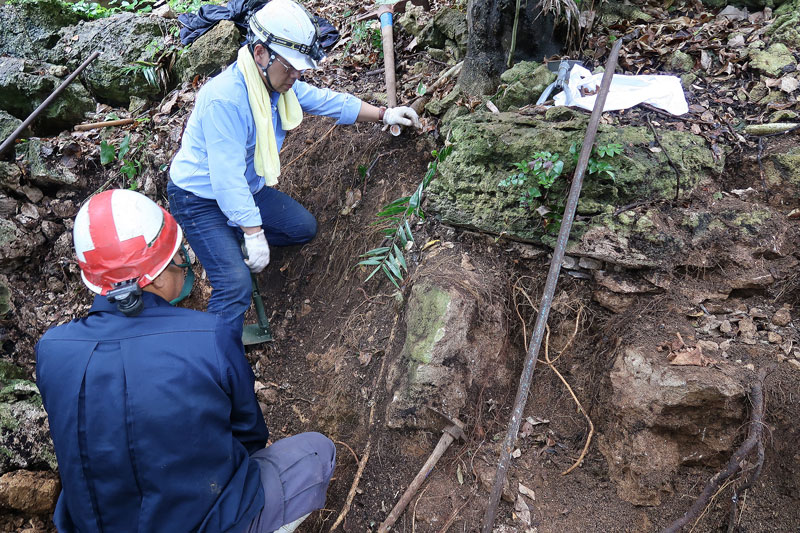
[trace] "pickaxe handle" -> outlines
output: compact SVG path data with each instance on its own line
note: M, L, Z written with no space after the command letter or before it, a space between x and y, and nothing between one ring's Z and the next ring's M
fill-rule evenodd
M389 529L398 519L417 492L422 484L435 466L440 458L456 438L463 435L463 429L455 424L445 429L436 447L416 476L392 510L384 522L378 527L378 533L386 533Z
M378 12L381 27L381 31L384 60L384 67L386 84L387 102L388 107L396 107L397 103L396 92L396 84L394 54L393 33L393 5L381 5Z

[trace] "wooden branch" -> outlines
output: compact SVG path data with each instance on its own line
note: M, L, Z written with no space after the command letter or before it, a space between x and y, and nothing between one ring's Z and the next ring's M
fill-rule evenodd
M89 131L89 130L107 127L122 126L131 124L135 122L135 119L131 118L126 118L128 119L123 119L91 123L75 125L74 127L74 131Z
M663 529L661 533L675 533L679 531L686 525L698 518L707 506L711 498L715 494L722 484L741 469L741 465L746 456L756 447L761 438L763 426L764 401L763 394L763 381L766 373L763 368L759 375L759 379L753 384L751 391L752 410L750 427L747 438L731 457L725 469L714 475L709 481L700 495L686 513Z

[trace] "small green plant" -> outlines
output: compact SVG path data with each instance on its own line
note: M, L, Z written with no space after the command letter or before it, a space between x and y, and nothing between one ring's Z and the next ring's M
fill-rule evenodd
M119 170L124 177L123 183L124 185L126 178L130 185L129 188L135 191L138 187L138 182L134 179L141 173L141 162L137 159L125 157L131 153L131 135L127 134L122 140L118 148L104 140L100 144L100 154L101 164L105 166L115 161L119 161L121 164Z
M405 253L413 247L415 242L410 223L414 218L424 219L425 215L421 207L424 192L435 175L437 170L438 164L446 158L452 150L452 146L448 146L440 151L432 151L434 159L428 166L427 172L415 191L412 195L399 198L384 206L375 216L379 219L373 223L382 226L380 230L385 235L383 246L370 250L360 256L362 260L356 265L375 266L365 280L365 284L377 273L382 271L397 289L408 271Z
M557 153L543 152L535 152L530 161L525 160L513 164L517 171L497 184L501 187L528 187L519 198L521 203L526 204L533 198L541 198L561 174L563 170L564 164Z
M97 2L92 2L85 0L80 0L76 2L64 2L63 5L73 12L80 16L91 20L108 17L115 11L103 6Z
M616 169L609 161L623 152L623 145L619 143L610 143L606 145L598 145L593 147L587 166L587 171L588 175L603 178L607 178L614 182L616 177L615 173ZM570 148L570 152L572 155L576 164L579 156L579 147L578 143L573 143Z
M379 28L369 19L354 23L351 31L352 37L345 47L345 55L349 52L351 45L363 43L378 52L379 57L383 58L383 52L381 32Z

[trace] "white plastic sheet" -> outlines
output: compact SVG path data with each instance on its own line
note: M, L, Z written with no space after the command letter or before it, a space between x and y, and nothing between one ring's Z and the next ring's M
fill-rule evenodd
M646 103L675 115L681 115L688 112L688 106L679 77L668 75L623 75L615 74L612 79L603 111L610 111L626 109L642 103ZM592 111L597 94L582 96L579 89L584 88L596 93L599 89L603 73L593 75L581 65L574 65L570 72L567 89L554 96L555 105L578 107Z

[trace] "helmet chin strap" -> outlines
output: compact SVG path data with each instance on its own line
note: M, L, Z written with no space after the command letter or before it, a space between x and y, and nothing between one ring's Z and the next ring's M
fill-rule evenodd
M268 63L266 67L262 67L255 59L255 46L251 44L251 52L253 56L254 61L264 75L268 89L273 92L278 92L271 83L270 78L268 72L269 67L271 66L276 59L275 54L269 48L265 48L270 52L270 58Z

